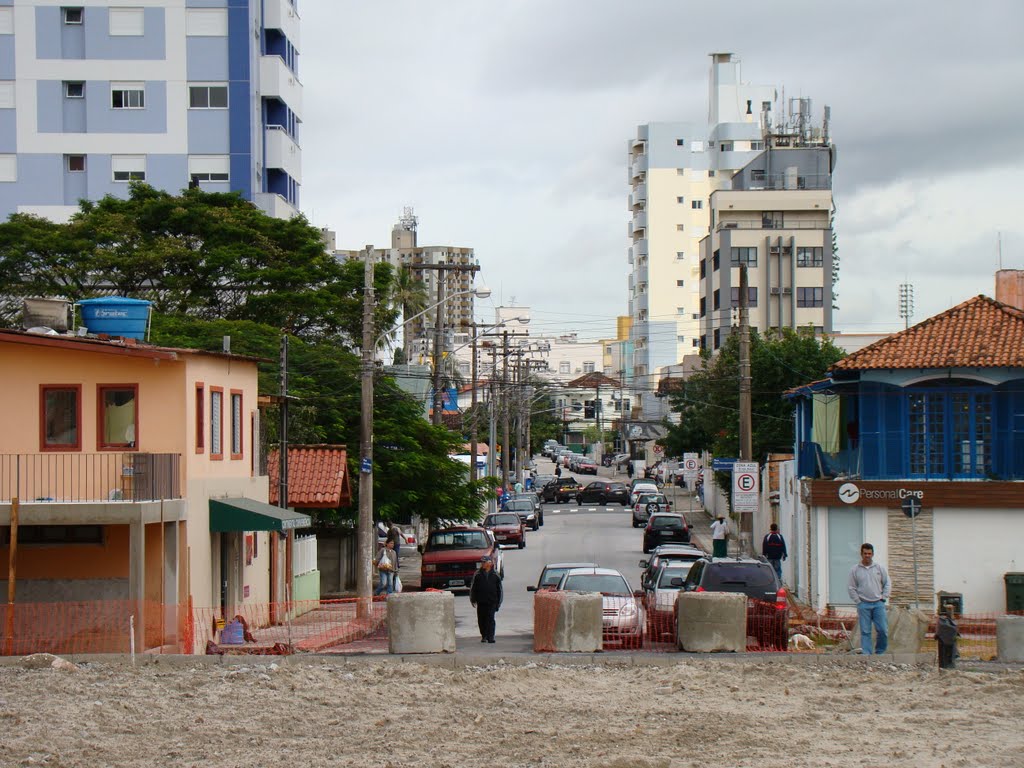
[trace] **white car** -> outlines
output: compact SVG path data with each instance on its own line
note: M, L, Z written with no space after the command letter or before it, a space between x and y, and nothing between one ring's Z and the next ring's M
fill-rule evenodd
M603 628L602 635L604 643L618 644L624 647L639 648L642 644L646 623L642 600L634 595L628 582L622 574L616 570L596 567L571 568L564 573L556 589L600 593L602 597Z
M656 484L653 480L642 480L635 483L631 490L629 504L630 507L634 506L641 494L658 494L659 490Z

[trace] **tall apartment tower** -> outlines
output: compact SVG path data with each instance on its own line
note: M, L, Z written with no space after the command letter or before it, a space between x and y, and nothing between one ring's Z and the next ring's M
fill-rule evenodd
M302 87L298 77L299 17L293 0L146 0L135 5L97 0L81 5L51 0L0 0L0 220L17 211L63 221L76 211L79 199L95 200L107 195L126 196L129 181L137 180L176 193L193 183L209 191L237 191L272 216L289 217L298 211L301 164L299 129L302 117Z
M700 350L699 302L699 243L709 233L711 193L729 183L730 177L764 149L760 118L764 105L775 101L775 87L746 84L740 80L740 62L730 53L711 54L707 121L656 123L638 126L637 136L628 143L629 207L632 217L627 230L632 241L628 257L631 268L628 285L632 349L632 376L644 418L655 419L664 416L665 401L654 397L660 370Z

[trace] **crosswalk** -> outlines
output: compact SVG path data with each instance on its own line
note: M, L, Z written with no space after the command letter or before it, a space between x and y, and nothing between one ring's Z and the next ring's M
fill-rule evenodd
M546 506L544 510L545 515L552 514L556 515L561 514L584 513L605 512L630 514L630 508L619 505L593 506L585 505L581 506L574 504L568 504L557 506Z

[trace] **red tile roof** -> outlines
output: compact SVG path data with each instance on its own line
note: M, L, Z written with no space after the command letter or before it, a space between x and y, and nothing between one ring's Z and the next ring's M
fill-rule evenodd
M288 506L300 509L331 509L351 504L352 499L348 472L346 445L290 445L288 451ZM268 454L268 471L270 482L270 504L278 504L279 462L279 450L273 449Z
M831 371L851 371L877 369L907 369L1024 367L1024 311L979 295L904 331L891 335L852 354L835 364Z

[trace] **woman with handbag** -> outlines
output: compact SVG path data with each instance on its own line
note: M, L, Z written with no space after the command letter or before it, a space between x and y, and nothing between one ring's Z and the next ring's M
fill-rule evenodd
M379 554L376 561L376 565L379 575L379 583L375 591L375 595L380 595L385 593L390 594L394 592L394 579L397 568L397 559L394 549L394 542L388 539Z

